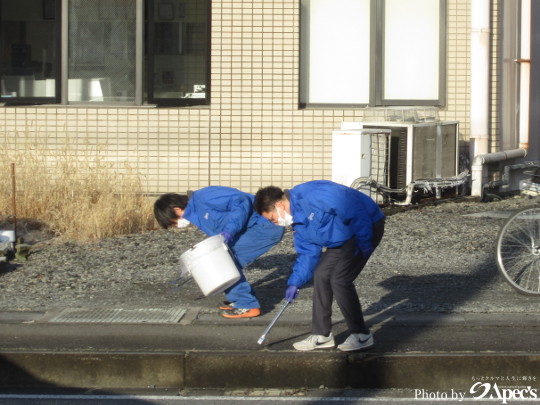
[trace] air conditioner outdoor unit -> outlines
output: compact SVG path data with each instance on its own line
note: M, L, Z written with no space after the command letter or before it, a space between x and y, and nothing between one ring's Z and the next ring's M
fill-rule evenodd
M459 169L458 165L459 153L458 141L459 135L458 121L441 121L412 123L387 121L388 122L342 122L341 130L364 129L378 130L385 129L390 131L389 144L388 186L395 189L399 189L405 187L413 181L421 179L446 178L456 176Z

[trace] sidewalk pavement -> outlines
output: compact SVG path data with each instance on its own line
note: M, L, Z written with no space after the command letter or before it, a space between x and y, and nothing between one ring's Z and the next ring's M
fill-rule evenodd
M216 307L222 296L199 299L200 293L195 283L181 288L177 303L167 308L59 308L41 311L0 312L0 387L4 392L25 389L100 389L109 391L136 389L171 389L179 391L206 389L240 390L253 389L402 389L469 393L473 385L540 388L540 298L520 295L496 276L493 259L471 252L477 262L468 269L459 268L462 264L419 275L396 274L375 286L371 279L360 296L370 304L365 307L366 320L374 335L376 346L364 351L347 353L332 349L310 352L296 352L291 344L308 336L311 323L311 288L307 287L285 311L261 345L257 342L278 311L283 290L264 280L254 283L265 312L258 318L232 320L219 317ZM333 331L337 345L347 338L346 327L339 312L335 307ZM432 255L428 265L438 266ZM164 294L160 288L154 294Z
M540 386L540 314L484 313L404 313L385 311L365 317L375 337L375 346L365 351L344 353L336 349L297 353L292 347L292 343L305 337L310 331L310 310L286 311L268 334L264 344L256 343L277 312L277 308L256 318L232 320L222 318L204 308L192 306L177 309L175 322L152 321L154 314L141 308L138 321L108 320L110 314L122 311L112 309L92 319L81 309L60 309L44 312L0 312L0 385L4 390L57 388L106 389L170 388L179 390L209 388L235 389L250 388L402 388L432 390L460 390L468 392L476 381L505 381L505 386ZM334 334L338 345L348 336L342 318L336 317L334 321ZM150 322L144 322L144 315L150 316Z

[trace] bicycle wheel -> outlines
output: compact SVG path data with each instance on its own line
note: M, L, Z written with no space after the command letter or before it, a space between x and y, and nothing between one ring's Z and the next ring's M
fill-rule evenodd
M531 295L540 295L540 208L529 208L520 211L509 218L499 232L497 243L497 262L499 270L508 282L521 293Z

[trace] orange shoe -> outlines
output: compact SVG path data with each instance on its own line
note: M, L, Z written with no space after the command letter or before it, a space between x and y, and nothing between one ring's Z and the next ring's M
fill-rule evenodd
M260 315L260 308L247 309L243 308L231 308L233 309L222 310L221 312L221 316L231 319L244 318L249 318L256 317Z

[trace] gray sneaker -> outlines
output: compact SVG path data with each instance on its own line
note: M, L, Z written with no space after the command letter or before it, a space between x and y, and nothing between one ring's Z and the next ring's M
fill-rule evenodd
M323 335L311 335L305 339L301 341L294 343L293 346L296 350L303 351L309 351L317 349L334 348L335 344L334 339L332 333L327 337Z
M359 334L352 334L346 339L344 343L340 344L337 348L342 351L353 351L368 348L374 345L374 341L372 333L366 334L357 333Z

